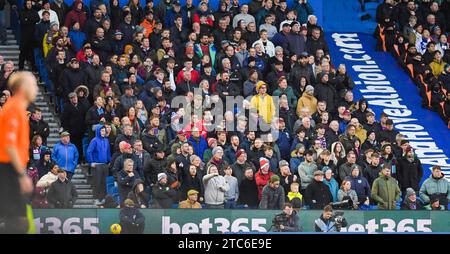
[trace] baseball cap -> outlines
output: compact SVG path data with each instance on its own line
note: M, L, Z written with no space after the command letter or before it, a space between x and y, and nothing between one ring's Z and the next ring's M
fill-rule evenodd
M70 133L67 131L63 131L60 135L61 139L63 137L70 136Z

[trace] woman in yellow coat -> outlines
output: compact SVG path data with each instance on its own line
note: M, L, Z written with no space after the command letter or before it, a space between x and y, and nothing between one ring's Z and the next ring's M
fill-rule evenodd
M275 105L274 105L272 96L268 95L267 92L267 85L264 81L259 81L256 86L256 90L258 91L258 94L252 97L251 102L251 108L256 110L259 116L263 118L264 121L268 124L270 124L272 119L275 114Z

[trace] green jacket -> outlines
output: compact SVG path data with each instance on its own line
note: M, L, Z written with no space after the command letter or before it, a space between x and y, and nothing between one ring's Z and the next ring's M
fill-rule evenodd
M391 176L387 177L380 173L378 178L373 182L371 193L372 199L378 203L378 208L381 210L392 210L396 209L396 201L400 199L400 189L397 180L392 177Z
M272 96L279 96L284 93L288 96L287 97L290 109L291 108L295 108L297 104L297 98L294 93L292 87L288 86L287 87L286 89L277 88L273 93Z
M429 178L424 181L419 191L420 198L421 198L424 203L429 203L430 201L430 195L437 194L442 194L446 195L448 200L450 200L450 182L449 182L445 179L443 174L442 173L442 177L438 179L433 178L431 174Z

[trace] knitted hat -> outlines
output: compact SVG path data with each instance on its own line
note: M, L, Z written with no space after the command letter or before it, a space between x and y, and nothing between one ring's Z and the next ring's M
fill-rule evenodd
M162 180L163 178L167 178L167 175L164 173L159 173L157 176L158 182Z
M222 151L223 153L223 148L219 146L215 147L212 151L212 153L214 156L217 152Z
M268 159L264 158L260 158L260 167L261 171L266 171L263 173L267 173L270 167L270 164Z
M211 147L214 142L217 142L217 139L213 138L209 138L207 139L208 147Z
M246 153L247 152L243 149L238 149L236 153L236 158L239 158L241 155Z
M310 85L307 85L305 89L306 93L307 92L311 91L314 92L314 87Z
M277 175L272 175L270 178L270 183L274 183L275 182L280 181L280 177Z
M408 198L413 195L415 195L415 191L411 188L407 188L406 191L406 196L405 194L406 198Z

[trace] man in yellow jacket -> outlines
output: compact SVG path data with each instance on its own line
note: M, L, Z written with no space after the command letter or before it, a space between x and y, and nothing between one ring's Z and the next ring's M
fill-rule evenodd
M199 192L195 190L192 189L187 192L188 199L179 203L179 208L184 209L188 209L186 208L193 209L201 209L202 207L200 203L197 200Z
M444 70L444 68L447 63L442 60L442 56L440 51L436 50L434 54L434 58L433 62L428 65L432 68L432 72L435 77L439 77L439 76Z
M258 94L252 97L251 102L251 108L256 110L259 116L262 117L264 121L268 124L270 124L272 119L275 114L275 105L274 105L272 96L268 95L267 92L267 85L264 81L259 81L256 86L256 90L258 91Z

